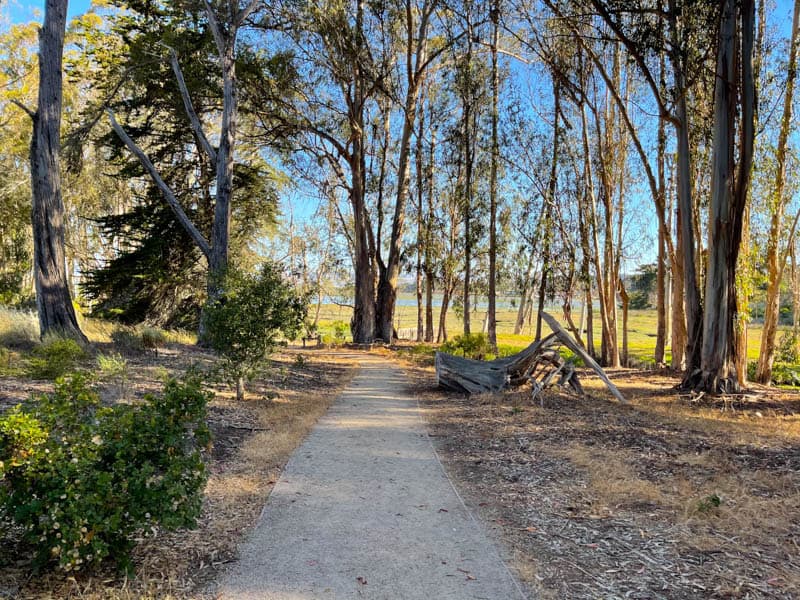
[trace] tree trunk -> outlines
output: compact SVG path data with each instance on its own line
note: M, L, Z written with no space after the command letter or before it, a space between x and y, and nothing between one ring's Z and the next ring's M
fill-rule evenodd
M490 15L493 25L491 51L491 69L492 93L491 116L491 153L490 176L490 213L489 236L489 267L487 323L489 344L492 350L497 351L496 294L497 268L497 227L496 223L497 213L497 172L499 157L498 124L499 116L498 111L499 95L498 54L498 43L500 0L494 0L490 11Z
M628 337L629 296L623 282L622 278L618 278L618 290L622 305L623 330L622 333L622 354L621 359L622 365L626 367L630 366L629 358Z
M541 339L542 325L542 315L544 311L551 257L550 255L551 229L553 225L552 207L555 205L558 171L559 135L560 95L560 86L555 72L551 76L553 88L554 108L553 135L550 176L549 176L547 196L545 200L544 215L541 237L544 241L542 256L542 267L539 291L539 299L535 340Z
M738 30L736 0L724 0L721 15L714 101L714 118L712 192L709 221L709 252L706 282L700 373L689 373L683 384L710 393L725 393L741 389L735 368L737 303L735 273L742 232L742 224L751 167L754 133L755 88L752 75L754 25L754 0L741 0L741 26ZM741 123L738 152L739 164L736 164L736 110L741 93ZM737 69L737 56L741 56L741 76ZM741 54L737 55L740 38Z
M465 198L464 217L464 264L463 311L463 333L468 336L471 332L471 315L470 304L471 282L472 242L471 220L472 202L472 173L471 130L470 107L465 106L464 129L465 159L465 179L464 194Z
M591 357L596 357L596 352L594 343L593 320L593 303L590 283L588 283L585 290L586 322L587 351Z
M702 311L695 258L695 215L691 187L691 155L689 139L689 123L685 90L689 89L685 77L682 50L683 46L677 22L679 10L676 5L676 0L669 0L670 28L673 49L671 59L675 86L680 92L676 105L675 125L677 140L677 194L679 207L677 225L680 229L683 243L683 278L686 324L686 369L690 374L700 366L703 322Z
M657 298L656 302L657 318L657 332L654 358L656 366L661 367L664 363L667 329L667 311L666 307L667 285L667 256L665 232L659 227L658 236L657 281ZM658 174L658 184L659 192L664 203L666 188L666 167L665 163L666 141L665 121L663 117L659 117L658 132L657 168ZM662 54L661 67L663 72L663 52Z
M425 324L424 317L423 292L424 283L423 276L423 257L424 251L423 247L427 242L427 237L424 230L425 226L423 222L424 194L424 141L425 113L421 106L420 112L419 125L417 133L415 164L416 171L417 215L416 224L417 232L416 255L417 253L416 272L417 320L417 330L416 341L419 343L423 341Z
M449 307L451 292L449 285L445 285L440 311L438 332L436 342L441 343L447 341L448 337L446 325L447 314Z
M41 337L51 332L70 337L84 343L89 342L80 329L70 293L65 256L64 213L60 173L60 131L63 94L62 87L62 61L68 0L46 0L44 24L39 33L39 89L37 110L33 117L33 131L30 151L32 202L32 222L34 249L34 274L37 305Z
M532 268L533 270L534 254L532 248L529 252L528 262L521 289L520 302L517 313L514 330L514 334L517 335L521 334L525 321L525 317L530 287Z
M791 37L783 112L777 147L774 186L771 192L769 205L771 210L770 228L767 244L767 275L768 283L764 319L756 377L756 381L766 385L770 384L775 352L776 335L779 322L780 298L780 291L786 259L781 257L780 238L784 225L784 213L787 202L790 198L785 197L786 163L788 140L791 128L793 95L797 67L796 58L798 43L798 20L800 16L800 0L796 0L794 6Z

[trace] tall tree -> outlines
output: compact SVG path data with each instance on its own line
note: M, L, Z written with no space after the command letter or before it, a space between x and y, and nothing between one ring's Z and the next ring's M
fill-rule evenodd
M212 4L211 0L204 0L205 16L216 46L222 81L222 108L219 127L219 142L216 148L210 143L210 136L195 110L193 100L186 85L178 54L173 48L168 48L170 64L179 88L188 122L195 137L197 146L214 166L215 175L214 188L215 203L210 239L206 238L197 225L189 216L171 188L165 181L150 159L117 121L112 111L108 109L109 118L116 133L141 164L161 191L165 200L174 213L178 221L191 237L206 259L208 265L207 290L209 301L217 300L222 292L222 279L228 266L231 212L234 176L234 157L238 111L238 96L236 66L236 50L238 33L247 19L257 7L261 0L250 0L242 7L238 2L220 2ZM203 326L201 321L201 338L203 334Z
M32 196L32 217L34 252L34 269L36 296L41 336L54 332L72 337L84 342L88 341L80 329L72 302L65 259L64 206L62 197L60 167L61 133L61 117L63 96L62 73L63 52L68 2L64 0L46 0L44 23L39 35L39 91L36 113L28 111L33 121L33 130L30 155Z
M793 13L783 110L775 156L775 169L774 184L769 196L770 225L767 243L767 279L768 283L764 319L755 381L768 385L771 381L772 369L775 356L775 342L779 317L780 289L791 243L791 238L787 243L785 251L780 249L780 236L783 229L784 211L789 199L786 193L786 172L787 150L792 118L794 89L797 72L798 31L800 15L800 0L795 0Z
M491 55L491 85L492 89L491 110L491 147L490 170L489 244L488 303L487 323L489 344L496 352L497 346L497 325L496 312L497 276L497 200L499 149L498 124L499 118L499 86L498 59L499 24L501 5L500 0L493 0L490 10L490 20L492 24Z
M709 217L708 259L703 320L703 342L700 369L687 374L684 385L712 393L735 391L740 387L735 366L736 348L737 289L735 273L741 240L744 214L752 164L756 95L753 73L753 57L755 22L755 5L753 0L722 0L719 20L714 111L712 182L712 195ZM737 116L737 106L741 106L741 114Z
M429 31L433 13L437 6L437 0L424 0L419 4L409 0L405 0L403 7L404 20L403 25L405 36L404 44L405 64L405 100L403 104L403 125L398 152L397 186L388 255L385 265L379 265L379 279L376 304L377 336L388 342L393 339L393 322L397 293L397 282L399 277L406 208L409 191L411 152L411 140L414 132L422 86L432 61L444 48L429 52Z

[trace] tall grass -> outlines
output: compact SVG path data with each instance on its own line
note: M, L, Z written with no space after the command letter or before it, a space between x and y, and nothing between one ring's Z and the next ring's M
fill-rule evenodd
M30 349L39 343L39 330L38 319L35 313L30 311L18 310L6 307L0 306L0 346L16 349Z

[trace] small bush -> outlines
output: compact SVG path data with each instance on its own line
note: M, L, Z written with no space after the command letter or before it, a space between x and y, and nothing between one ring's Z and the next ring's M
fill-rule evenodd
M244 382L254 377L278 342L278 338L282 335L292 338L300 331L307 313L307 298L297 293L294 287L283 279L276 266L266 263L253 275L231 270L226 277L224 285L225 295L205 309L205 318L209 345L222 356L222 368L230 383L236 384L237 398L242 399L244 395Z
M29 361L29 375L35 379L55 379L77 369L79 363L87 358L87 351L73 339L54 336L48 336L41 345L35 348Z
M793 331L786 331L781 336L776 349L775 360L779 362L788 363L796 363L800 362L800 341Z
M780 362L774 362L772 370L772 383L776 385L800 387L800 364ZM757 361L749 361L747 368L747 376L749 380L754 381L757 373Z
M34 546L38 565L55 564L68 572L97 564L107 558L127 567L135 536L155 525L174 528L193 525L200 511L205 472L200 450L209 443L209 433L205 424L206 406L210 396L202 391L199 379L191 375L184 382L168 381L161 396L147 395L144 405L103 407L97 395L89 389L83 376L58 379L55 392L12 409L0 419L0 518L10 519L24 530L24 540Z
M346 341L349 330L349 325L342 321L334 321L332 324L333 329L333 333L334 343L338 344L342 344Z
M480 360L484 359L491 351L491 347L487 336L481 333L457 336L441 345L441 351L446 353L455 355L460 354L465 357Z
M25 350L30 349L37 345L39 341L39 330L38 319L35 313L27 311L0 307L0 346L4 346L8 348Z
M696 509L698 513L708 514L716 511L721 506L723 501L720 496L715 493L707 496L699 500L697 503Z

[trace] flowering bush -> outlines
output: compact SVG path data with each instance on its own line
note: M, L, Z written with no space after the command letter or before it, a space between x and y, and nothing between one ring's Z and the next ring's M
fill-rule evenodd
M55 562L66 571L77 570L110 559L127 568L134 534L154 525L173 528L193 525L200 512L205 473L201 452L209 444L209 433L205 421L208 398L196 376L190 375L184 381L168 380L161 396L148 395L143 405L102 406L96 393L91 392L83 375L75 375L57 380L55 393L39 397L0 416L0 518L8 518L23 528L25 540L35 546L39 565Z

